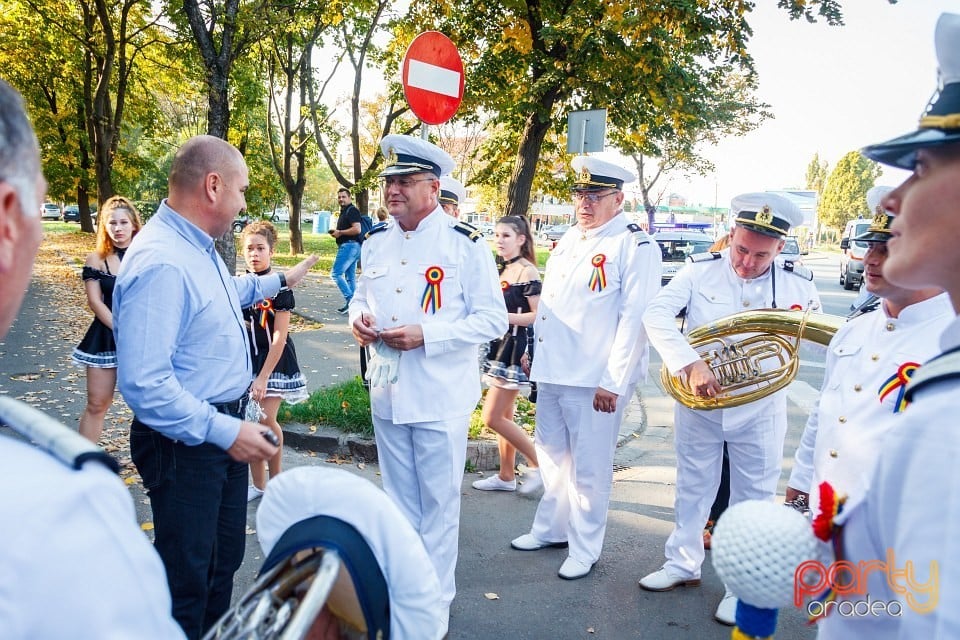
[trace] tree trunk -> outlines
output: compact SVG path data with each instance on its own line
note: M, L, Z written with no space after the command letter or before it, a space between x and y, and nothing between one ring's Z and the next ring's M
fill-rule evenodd
M230 114L228 91L228 73L217 65L208 68L208 117L207 134L225 139L229 130Z
M239 0L226 0L223 7L221 40L219 51L214 40L212 27L208 31L199 0L184 0L183 5L195 43L202 59L206 73L208 96L208 120L207 133L226 140L229 127L230 116L229 97L229 75L234 61L242 48L237 39ZM215 240L216 249L223 259L231 273L235 273L237 259L236 244L232 229Z
M528 116L520 142L516 162L508 185L506 209L503 215L527 216L529 206L531 189L535 174L541 147L551 124L548 117L544 117L535 112ZM551 109L552 105L545 105L546 113Z

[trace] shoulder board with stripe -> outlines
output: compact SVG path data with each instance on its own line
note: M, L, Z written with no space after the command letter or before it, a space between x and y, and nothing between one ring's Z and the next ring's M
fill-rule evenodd
M471 241L475 242L483 236L482 231L470 224L462 221L458 221L451 227L456 231L468 237Z
M628 230L632 232L637 242L637 246L641 246L650 242L650 237L640 226L635 223L631 223L627 225Z
M369 239L373 235L380 232L385 231L388 227L387 222L377 222L364 236L364 240Z
M784 261L782 265L782 269L787 272L791 273L804 279L809 281L813 281L814 275L812 271L800 265L795 264L793 261Z
M719 259L723 256L720 252L703 252L701 253L692 254L687 257L687 260L693 263L707 262Z
M926 363L916 370L907 385L905 392L905 399L910 403L913 399L913 395L921 389L937 383L960 378L960 349L955 349L938 356Z

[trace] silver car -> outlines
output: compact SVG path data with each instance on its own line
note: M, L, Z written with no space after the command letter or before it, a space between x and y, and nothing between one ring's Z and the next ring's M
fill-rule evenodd
M786 236L785 241L784 248L777 257L778 263L791 262L795 265L801 265L802 263L801 252L797 237L793 236Z
M41 219L61 220L61 211L59 205L49 202L45 202L41 208Z

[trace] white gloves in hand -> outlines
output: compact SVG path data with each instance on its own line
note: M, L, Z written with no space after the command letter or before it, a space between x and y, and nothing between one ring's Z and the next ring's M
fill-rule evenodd
M371 387L384 386L395 383L398 377L400 351L386 345L382 340L378 339L377 341L369 345L370 356L367 367L366 378L369 382Z

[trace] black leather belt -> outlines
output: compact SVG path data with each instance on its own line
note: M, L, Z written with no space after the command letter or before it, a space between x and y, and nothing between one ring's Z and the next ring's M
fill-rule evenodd
M212 405L218 412L236 417L243 417L247 402L247 395L244 395L236 400L222 403L211 403Z

